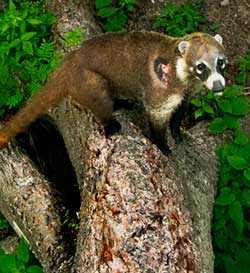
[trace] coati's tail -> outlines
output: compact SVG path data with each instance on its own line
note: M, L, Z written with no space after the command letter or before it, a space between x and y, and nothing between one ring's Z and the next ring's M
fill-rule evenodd
M54 105L67 95L68 88L67 87L68 85L67 78L63 69L63 66L53 73L47 82L41 89L40 91L27 101L26 105L11 118L4 126L0 131L0 149L6 146L8 142L12 140L17 134L25 130L31 123L48 110L50 106Z

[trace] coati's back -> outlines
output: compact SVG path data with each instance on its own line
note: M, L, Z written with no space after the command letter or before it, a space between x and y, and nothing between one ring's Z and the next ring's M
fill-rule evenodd
M176 39L154 32L131 32L129 33L112 33L102 35L85 42L83 46L80 50L83 64L87 69L97 72L107 79L114 85L115 89L120 88L119 92L124 91L127 95L132 96L131 91L137 91L144 85L146 80L148 80L148 62L151 57L160 54L160 51L165 51L165 55L173 48L172 46Z

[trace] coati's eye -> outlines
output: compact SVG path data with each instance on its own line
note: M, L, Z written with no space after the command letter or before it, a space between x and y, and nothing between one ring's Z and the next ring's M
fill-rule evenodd
M225 67L225 63L223 59L218 59L217 64L219 67L223 69Z
M196 67L197 72L198 74L202 74L206 68L206 65L203 63L199 63Z

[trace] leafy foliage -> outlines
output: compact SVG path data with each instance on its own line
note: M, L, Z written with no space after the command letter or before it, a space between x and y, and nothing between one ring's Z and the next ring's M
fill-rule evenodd
M54 16L46 11L44 6L41 0L35 2L28 0L23 1L13 0L9 0L9 8L5 11L0 11L0 65L1 69L0 80L0 116L4 114L8 109L17 108L21 106L25 99L32 95L39 90L40 86L45 82L48 75L55 67L58 60L59 54L54 51L54 45L51 41L51 34L50 30L51 26L56 20Z
M8 230L9 226L8 222L7 221L3 216L4 215L0 214L0 231L7 230Z
M231 87L226 88L222 97L216 96L209 94L204 98L193 99L192 103L198 108L195 113L195 117L208 116L212 117L212 121L210 127L210 131L214 133L220 133L229 129L232 133L232 141L224 146L217 149L217 153L220 163L220 169L218 187L218 195L215 201L214 211L213 232L215 259L215 272L222 273L245 273L249 272L250 264L250 219L249 215L250 199L250 137L243 132L240 126L240 119L249 113L249 99L240 95L244 89L244 85L236 85ZM241 84L248 82L250 69L249 62L249 54L240 60L240 71L236 81Z
M0 251L0 273L41 273L43 272L41 267L36 265L31 265L34 263L33 260L33 256L31 256L28 248L23 239L21 239L18 246L16 253L16 255L8 254L6 254L1 248Z
M241 58L239 63L240 69L239 75L236 78L236 83L241 85L248 86L249 88L250 84L250 53L249 53L244 57L246 58Z
M167 34L171 36L180 37L185 35L196 31L209 20L200 13L200 1L193 1L191 2L186 2L182 5L178 5L171 2L169 2L164 10L155 18L155 22L152 26L157 29L162 28Z
M127 22L127 13L132 12L137 1L138 0L96 0L95 2L98 16L101 17L104 23L102 27L106 32L110 32L121 31L125 30L125 26Z
M70 31L64 34L63 39L65 45L68 46L77 46L82 44L83 42L83 31L79 28L76 29L71 31Z

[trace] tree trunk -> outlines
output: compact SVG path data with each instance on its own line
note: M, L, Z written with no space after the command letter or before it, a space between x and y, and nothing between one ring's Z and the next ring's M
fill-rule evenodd
M184 272L213 273L213 255L211 243L211 218L217 178L217 160L215 154L215 146L222 141L209 134L206 123L200 123L186 133L183 143L177 146L172 145L172 153L167 157L145 137L140 128L131 121L144 119L140 112L129 114L123 110L115 114L122 125L122 130L120 134L107 139L101 126L89 111L79 109L76 104L68 98L50 112L63 138L76 174L82 202L79 214L80 225L74 254L69 246L68 238L62 231L62 208L60 199L52 184L40 174L30 159L17 146L14 142L0 153L1 162L0 173L0 209L18 234L24 236L47 273L86 272L100 272L131 273L135 272L180 273ZM90 11L92 1L47 1L48 7L54 11L59 18L55 31L58 38L66 30L80 26L85 28L85 39L99 31ZM70 19L74 23L67 24Z

